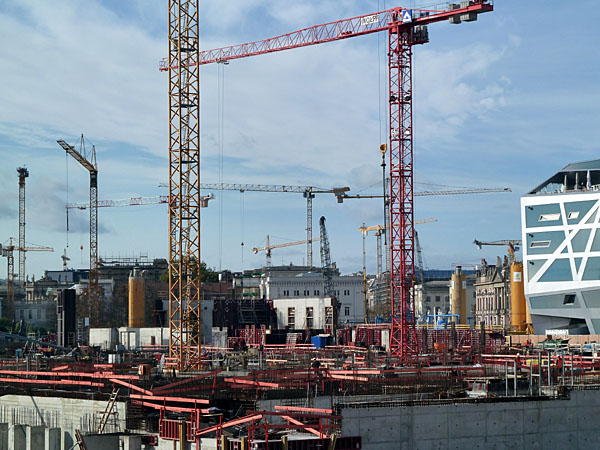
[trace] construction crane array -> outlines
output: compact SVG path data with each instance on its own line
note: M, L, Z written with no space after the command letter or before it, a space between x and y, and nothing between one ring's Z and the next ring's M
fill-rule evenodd
M414 191L412 195L416 197L423 196L433 196L450 195L473 194L498 193L503 192L512 192L510 188L506 187L502 188L470 188L447 190ZM359 195L361 194L351 195L346 194L338 196L338 202L341 203L345 200L350 199L380 199L385 197L381 194L377 194Z
M380 278L382 274L382 249L381 238L384 233L385 235L385 226L381 225L376 225L368 227L363 222L363 225L357 229L362 232L363 248L363 294L365 313L365 318L368 324L367 293L366 260L366 237L369 231L375 231L375 235L377 238L377 278ZM436 222L437 218L432 217L428 218L415 220L415 225ZM415 230L415 241L417 245L417 256L419 256L419 249L417 233Z
M126 199L112 200L99 200L97 203L98 208L105 207L119 207L138 206L158 204L168 204L169 200L168 196L151 196L147 197L131 197ZM71 209L85 210L88 209L90 204L87 202L82 203L67 203L66 208ZM211 193L201 197L201 207L208 207L208 201L214 199L214 195Z
M270 238L268 234L266 238L266 243L265 247L259 248L253 248L252 251L256 254L261 251L266 251L266 267L271 267L271 259L272 255L271 250L277 248L282 248L292 246L299 245L307 243L307 240L294 241L280 244L270 245ZM320 238L315 238L311 241L316 242L320 241Z
M13 238L11 237L8 241L8 245L4 246L0 243L0 256L7 258L7 308L6 317L13 319L14 317L14 298L15 286L14 279L15 281L14 266L14 253L15 249L20 255L30 251L52 252L55 250L51 247L37 246L20 246L15 247L13 244Z
M313 263L313 258L312 243L317 240L312 239L312 210L312 201L316 194L334 194L340 204L340 197L351 189L348 187L334 187L329 189L312 186L276 185L246 184L228 183L200 183L200 189L221 190L245 192L247 191L260 192L300 193L306 198L307 206L306 205L307 216L306 223L307 265L312 267ZM167 185L161 182L158 187L164 187Z
M96 326L98 322L99 304L98 260L98 171L97 167L95 146L93 145L88 155L85 146L85 140L82 133L80 143L80 151L63 140L58 140L57 143L82 166L89 172L90 182L89 194L90 216L90 233L89 258L90 262L89 275L89 286L88 290L89 300L89 323L90 327Z
M391 270L390 275L392 318L390 344L392 355L407 359L418 353L410 295L414 270L414 216L413 199L412 46L429 42L427 25L446 20L454 24L475 21L480 13L493 11L493 5L484 0L445 5L445 9L427 10L413 10L397 7L388 10L314 26L268 39L199 52L198 15L198 0L169 0L169 58L160 62L160 70L169 71L170 125L170 199L175 199L185 192L185 205L190 205L199 188L199 65L215 63L335 41L382 31L388 32L388 42L389 160L390 182L389 197ZM171 302L178 308L182 301L181 280L174 282L182 261L188 254L181 251L192 243L194 252L199 256L199 216L187 214L184 219L179 208L173 210L170 232L170 240L174 255L171 259ZM199 354L199 343L194 337L192 346L182 344L180 319L171 315L171 328L178 331L171 334L171 353L182 367L193 353ZM200 310L197 303L189 301L193 305L190 311L199 319Z

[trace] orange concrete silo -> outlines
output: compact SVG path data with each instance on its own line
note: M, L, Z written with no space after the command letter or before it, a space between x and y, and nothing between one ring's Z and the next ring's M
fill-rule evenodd
M510 275L511 303L511 329L514 331L522 332L527 330L527 325L530 321L524 292L523 269L523 264L518 262L513 262L511 265Z
M129 328L139 328L144 327L145 323L144 319L145 317L145 292L144 281L141 276L139 268L134 268L134 269L129 278Z
M460 324L467 324L466 288L466 275L462 271L460 266L457 266L454 273L452 274L451 285L451 310L453 315L457 315L459 317L454 319L455 323Z

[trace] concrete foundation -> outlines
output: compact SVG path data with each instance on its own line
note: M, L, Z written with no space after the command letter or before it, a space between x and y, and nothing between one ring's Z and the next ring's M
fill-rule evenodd
M597 431L597 424L600 419L599 391L572 391L569 400L522 401L422 406L407 406L387 408L343 408L342 435L361 435L363 450L388 450L392 449L411 450L461 450L465 449L498 450L520 449L543 450L554 450L558 448L567 448L571 450L588 450L600 447L600 435Z

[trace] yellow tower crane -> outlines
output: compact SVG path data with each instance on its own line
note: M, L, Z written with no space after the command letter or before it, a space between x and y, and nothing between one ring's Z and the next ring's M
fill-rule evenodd
M261 251L266 251L266 266L271 268L271 250L276 248L280 248L305 244L309 241L307 240L294 241L280 244L270 245L270 238L268 234L266 238L266 243L265 247L261 248L253 248L252 251L256 254ZM320 241L320 238L313 238L311 242L316 242Z

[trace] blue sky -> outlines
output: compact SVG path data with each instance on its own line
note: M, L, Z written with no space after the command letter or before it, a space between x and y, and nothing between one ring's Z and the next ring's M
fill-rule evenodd
M520 238L519 197L569 162L598 158L600 98L599 18L595 2L579 1L576 23L562 2L495 1L495 11L461 26L439 23L429 27L430 43L414 48L415 182L454 186L511 187L512 194L433 197L416 198L416 218L436 217L438 222L418 226L427 268L448 268L451 263L476 263L503 253L501 248L477 249L471 241ZM27 242L55 247L54 254L28 254L26 271L39 277L45 269L59 269L66 240L64 202L88 200L88 175L56 145L57 138L76 144L81 133L97 146L100 199L167 194L157 183L167 180L167 74L157 72L158 61L167 54L166 0L112 1L39 1L0 2L0 84L0 243L18 234L17 166L26 165L31 172L27 184ZM383 104L386 35L380 34L232 62L223 69L220 92L217 66L202 67L202 179L207 182L219 182L220 147L223 147L223 181L237 183L350 186L354 192L376 193L381 179L379 147L386 120L378 105ZM216 198L202 213L202 257L211 266L239 270L264 264L264 254L253 255L250 248L262 245L268 233L276 243L305 238L305 202L301 195L260 193L214 192ZM201 1L203 49L257 40L317 24L397 6L420 7L430 2L272 0ZM100 209L99 256L147 254L151 257L166 257L168 246L166 206ZM318 196L313 203L315 236L320 215L326 215L333 259L345 273L362 270L362 239L357 227L381 223L381 201L348 201L339 206L332 196ZM72 211L68 252L74 267L87 267L87 213ZM304 245L273 251L273 263L303 263ZM368 271L375 271L375 237L368 238ZM223 140L220 146L219 107L223 107ZM0 278L5 278L5 266L0 263ZM426 184L417 184L417 190L430 189Z

